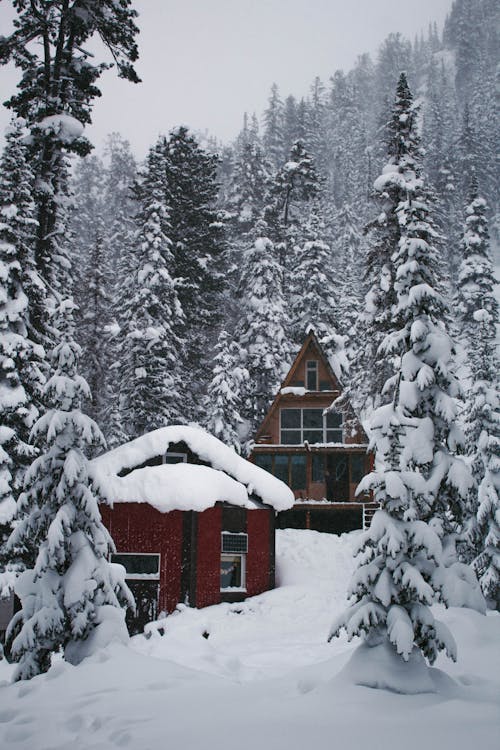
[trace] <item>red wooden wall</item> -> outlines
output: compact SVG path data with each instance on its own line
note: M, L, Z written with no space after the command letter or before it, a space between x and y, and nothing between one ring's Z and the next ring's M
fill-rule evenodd
M176 511L161 513L147 503L117 503L112 511L107 505L100 508L103 520L113 539L118 552L160 553L160 587L159 610L172 611L180 601L181 579L182 517L182 512Z
M112 537L118 552L157 553L161 554L159 611L173 611L181 599L182 544L183 534L183 511L161 513L146 503L115 503L114 508L104 505L100 507L102 518ZM196 588L194 606L200 608L221 602L220 579L221 533L222 529L222 506L218 505L196 515L197 533L196 553L192 559L196 561ZM238 599L258 594L274 586L274 511L266 508L247 511L248 553L246 563L246 591Z

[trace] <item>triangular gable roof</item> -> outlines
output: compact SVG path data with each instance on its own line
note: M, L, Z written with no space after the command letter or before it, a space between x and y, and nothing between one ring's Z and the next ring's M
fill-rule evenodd
M283 380L269 410L255 436L255 443L265 433L269 421L279 405L282 395L282 389L290 387L290 383L294 380L296 373L305 356L307 351L311 345L317 350L318 359L322 361L328 373L332 383L332 392L336 394L335 398L341 395L342 389L339 381L330 364L327 356L318 340L314 330L310 329L301 348L297 354L287 374ZM358 429L366 439L368 441L366 434L359 419L355 413L350 402L346 399L341 408L349 413L350 419L354 418L359 425Z

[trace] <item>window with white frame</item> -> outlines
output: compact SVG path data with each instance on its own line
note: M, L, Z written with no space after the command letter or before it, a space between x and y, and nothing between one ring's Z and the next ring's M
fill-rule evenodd
M310 409L286 408L280 410L280 443L284 445L301 445L306 441L311 444L320 443L343 443L343 421L342 414L338 412L330 412L323 414L324 409Z
M310 391L318 391L318 361L314 360L306 361L306 389Z
M232 533L223 531L221 535L221 555L220 578L220 587L221 591L246 591L246 555L248 551L248 535L245 533Z
M126 574L126 578L130 580L159 580L160 564L160 554L152 553L116 553L111 555L111 562L119 564L125 568Z

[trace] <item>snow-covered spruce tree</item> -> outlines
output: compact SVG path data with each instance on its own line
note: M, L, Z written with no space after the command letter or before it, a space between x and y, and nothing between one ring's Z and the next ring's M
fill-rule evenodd
M23 121L16 120L12 123L6 134L6 144L0 164L0 570L9 565L5 553L4 544L11 530L10 526L25 473L35 454L33 446L29 444L30 431L39 414L41 390L44 380L40 367L45 352L30 339L30 299L33 290L40 283L35 271L32 247L36 229L35 208L32 197L33 175L29 167L26 148L22 141L24 134ZM0 593L9 591L13 578L5 572L0 578Z
M333 254L331 262L335 266L330 270L335 276L337 290L338 319L340 332L347 337L348 342L352 345L355 334L355 328L362 305L362 270L365 253L364 241L359 226L359 219L352 205L344 204L334 217L333 230L334 237L332 246Z
M239 346L229 335L226 331L222 330L220 334L214 359L213 377L208 387L205 403L205 415L204 424L209 432L217 437L224 443L234 448L238 453L241 449L240 434L243 422L240 412L242 404L242 393L248 385L249 373L242 363L245 357Z
M191 419L202 421L201 398L210 379L210 358L206 354L215 347L225 302L222 295L226 284L227 258L226 253L225 228L217 207L217 172L218 158L202 149L196 140L184 126L171 131L168 139L163 140L164 170L164 203L168 207L170 228L167 236L171 239L174 262L172 277L181 280L177 290L185 321L183 331L186 344L186 352L183 359L184 421Z
M397 212L400 202L406 199L408 191L412 192L416 167L415 162L418 137L415 126L415 114L412 97L405 76L399 80L390 120L386 125L388 162L383 169L382 175L374 182L374 195L380 214L366 227L369 233L365 266L365 306L360 323L358 340L362 341L355 384L355 388L361 405L374 400L374 406L379 405L385 382L394 372L395 358L380 350L380 346L387 333L393 329L393 308L396 301L392 255L397 248L401 235L401 227Z
M265 150L265 155L277 170L282 162L284 152L283 148L284 144L283 137L283 103L280 97L277 84L273 83L268 101L268 106L264 112L263 143Z
M338 303L338 290L333 280L332 257L330 246L324 241L325 227L316 205L302 229L303 243L295 249L294 258L295 264L290 277L290 289L288 295L292 303L292 327L296 344L301 345L308 330L312 328L315 332L328 357L334 371L341 382L346 372L347 362L344 345L344 337L339 334Z
M465 212L465 228L461 245L463 258L459 270L456 306L463 344L468 353L471 381L466 407L466 423L467 451L470 456L475 485L471 494L471 522L469 532L470 553L485 597L495 609L500 609L500 427L499 368L496 340L496 326L498 322L498 304L494 295L495 280L491 262L485 200L479 196L477 182L474 178Z
M107 331L107 354L110 365L107 377L109 389L108 402L104 407L103 430L109 448L122 444L129 439L123 422L120 404L120 393L122 385L121 362L123 353L127 347L127 334L126 315L131 296L130 287L137 266L135 237L136 233L134 218L138 212L138 205L133 189L137 176L137 166L128 142L124 140L117 133L113 133L107 139L105 151L106 163L103 204L107 255L110 265L115 271L112 283L111 323Z
M124 581L122 569L109 563L107 557L114 550L112 541L100 518L97 495L88 476L88 462L85 454L89 447L104 441L97 425L81 411L82 401L90 396L87 384L77 371L81 349L72 339L69 326L59 321L59 330L65 330L67 336L53 350L53 374L45 384L43 395L48 410L34 425L33 436L40 452L25 476L24 490L18 502L17 524L8 542L12 555L24 550L35 549L35 565L22 573L14 587L22 606L9 625L7 641L11 658L18 663L15 679L29 679L49 669L52 654L62 648L66 660L75 664L115 638L126 639L123 606L133 606L132 597Z
M181 371L184 352L182 334L184 318L175 283L170 271L173 266L172 242L168 236L171 228L164 193L164 161L163 138L148 153L146 173L136 189L140 207L137 219L136 252L137 266L128 285L129 297L124 314L125 335L121 356L121 411L124 427L131 438L182 419L183 411L183 397L180 387L183 382Z
M104 424L111 396L109 378L111 359L108 338L112 320L112 284L109 259L109 246L104 217L104 194L102 187L104 180L104 168L98 157L88 156L77 164L72 187L76 199L71 222L74 239L72 244L74 256L79 258L80 269L79 282L75 287L77 339L82 348L81 370L90 387L93 399L88 408L89 416L99 423Z
M264 221L258 221L254 230L253 242L246 252L239 292L241 303L241 313L235 337L242 351L246 352L245 365L249 373L248 384L244 396L244 405L241 415L248 423L248 437L253 436L258 428L281 381L291 364L293 347L289 337L289 324L287 308L283 294L283 271L276 254L274 246L268 235L268 227Z
M232 216L229 226L232 235L231 239L241 237L247 234L261 216L265 203L265 196L270 185L272 169L270 162L265 158L262 148L256 143L248 143L243 148L234 168L226 207Z
M406 193L395 209L401 235L393 254L396 301L392 309L394 329L387 332L381 351L399 356L398 374L386 384L394 392L393 401L374 411L371 427L371 448L375 454L375 470L361 481L359 492L373 490L375 500L382 505L360 545L361 563L352 580L349 592L356 600L332 627L331 638L345 628L349 637L365 634L365 642L354 658L355 679L369 685L396 687L400 675L399 691L408 692L433 689L421 655L433 663L440 649L455 659L456 650L452 636L444 625L436 621L429 607L438 600L448 605L458 603L459 593L479 609L484 606L469 569L450 559L450 534L461 520L471 478L465 463L453 454L460 440L456 421L459 384L453 373L453 346L445 327L445 303L436 289L438 262L431 211L432 206L421 175L421 161L411 96L403 73L398 83L398 93L405 91L406 111L400 112L402 129L401 138L409 156L405 178ZM384 655L381 661L392 664L387 675L382 668L374 669L370 647L379 646ZM395 176L386 168L378 183L382 189L384 181L393 182ZM409 663L402 672L401 660Z
M12 62L23 72L17 93L6 104L19 116L25 118L31 133L31 161L35 174L35 193L37 228L35 244L35 263L41 277L51 289L60 264L59 252L61 221L59 215L64 202L64 187L66 179L65 154L72 152L82 155L89 152L90 144L82 135L84 125L90 122L91 102L100 93L95 83L109 64L95 62L95 54L85 50L84 45L91 39L99 39L117 68L119 76L134 82L139 80L132 65L138 55L135 37L138 30L134 22L137 13L131 9L131 0L75 0L71 2L64 0L15 0L14 32L0 39L0 65ZM50 329L49 316L45 300L41 299L32 304L32 321L42 340L52 340L57 333Z

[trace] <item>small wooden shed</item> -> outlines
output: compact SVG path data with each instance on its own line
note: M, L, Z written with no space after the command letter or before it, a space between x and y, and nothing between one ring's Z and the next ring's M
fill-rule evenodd
M91 461L91 473L107 503L101 505L102 518L114 541L117 550L111 560L125 566L128 584L136 598L137 612L127 617L130 633L141 632L146 623L158 617L161 612L172 612L179 603L202 607L225 601L239 601L274 587L275 561L275 514L293 505L293 493L283 482L237 455L234 451L200 428L189 426L170 426L153 431Z

